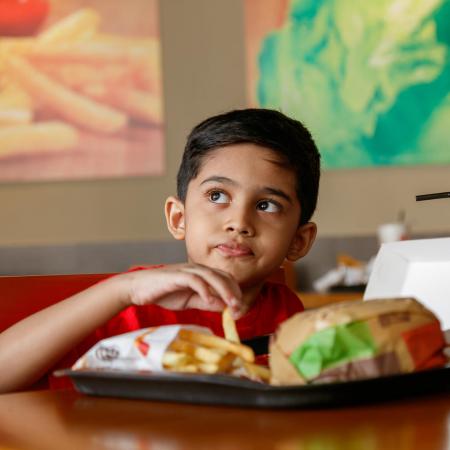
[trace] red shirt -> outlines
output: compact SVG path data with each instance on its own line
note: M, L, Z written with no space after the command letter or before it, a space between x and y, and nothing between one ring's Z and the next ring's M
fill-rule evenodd
M112 336L129 332L139 329L154 326L177 324L192 324L209 327L216 335L223 336L222 321L222 313L195 309L189 309L176 311L167 309L157 305L147 305L143 306L130 306L99 328L63 358L52 370L71 367L83 354L99 341ZM286 285L277 283L267 282L248 313L236 322L239 335L242 340L273 333L279 324L294 314L303 311L303 306L297 295L290 290ZM47 386L53 389L70 387L71 383L65 378L59 378L49 375Z

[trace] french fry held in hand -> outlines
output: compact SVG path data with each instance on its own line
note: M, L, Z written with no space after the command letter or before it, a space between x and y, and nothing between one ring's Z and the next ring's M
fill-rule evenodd
M225 339L226 339L232 342L240 343L240 340L235 323L231 315L230 309L227 307L223 310L222 317L222 325L224 332Z
M223 310L222 316L222 323L224 331L225 338L229 341L236 343L240 343L240 339L237 330L235 322L232 317L228 307ZM246 371L249 377L255 379L260 379L263 381L270 381L270 370L266 367L252 363L254 362L243 359L242 364Z

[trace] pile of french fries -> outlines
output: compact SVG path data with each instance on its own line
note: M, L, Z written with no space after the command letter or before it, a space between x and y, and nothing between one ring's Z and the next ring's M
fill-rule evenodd
M266 382L270 381L270 372L268 368L254 363L255 355L251 348L240 343L234 322L227 308L223 314L223 323L225 335L225 339L217 336L189 329L180 329L177 336L169 345L162 358L163 369L170 371L189 373L222 374L232 374L247 377L254 380ZM138 337L135 341L135 345L140 349L144 341L145 334Z
M214 335L208 328L191 325L171 325L145 328L101 340L71 366L73 370L91 370L95 369L106 370L155 372L166 371L197 374L226 374L243 377L262 382L270 382L270 371L267 367L255 364L255 356L251 347L241 344L234 321L228 309L224 310L222 317L225 338Z
M133 123L159 126L162 122L161 83L158 40L149 37L133 38L101 33L100 28L101 17L93 8L83 8L54 24L35 37L0 38L0 157L40 151L56 151L77 148L82 130L100 134L119 134L124 131Z

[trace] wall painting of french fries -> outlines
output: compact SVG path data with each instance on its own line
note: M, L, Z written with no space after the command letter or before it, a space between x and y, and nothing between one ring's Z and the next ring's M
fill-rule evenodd
M162 175L164 167L162 92L157 0L109 0L105 1L53 0L48 2L48 14L39 29L31 35L5 36L0 27L0 181L57 180Z

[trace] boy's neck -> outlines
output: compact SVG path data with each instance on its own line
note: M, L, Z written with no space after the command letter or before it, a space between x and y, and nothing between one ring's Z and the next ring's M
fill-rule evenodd
M261 283L244 288L241 287L242 293L242 300L247 307L247 312L248 312L255 302L258 296L259 295L264 284L264 282L261 282Z

